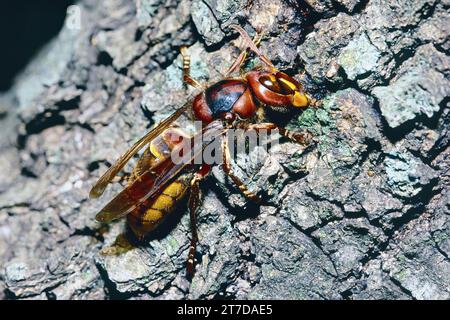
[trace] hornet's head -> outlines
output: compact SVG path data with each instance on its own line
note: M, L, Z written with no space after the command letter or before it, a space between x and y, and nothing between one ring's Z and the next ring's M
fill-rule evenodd
M247 80L252 91L259 101L272 107L282 107L286 108L288 107L303 108L309 106L310 100L304 91L301 84L293 78L286 74L275 69L271 71L265 70L258 70L252 71L247 74Z

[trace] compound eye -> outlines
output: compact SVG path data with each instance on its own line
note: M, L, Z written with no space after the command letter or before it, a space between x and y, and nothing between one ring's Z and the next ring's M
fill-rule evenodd
M295 92L300 90L300 86L298 82L286 74L281 72L277 72L276 74L263 75L260 79L261 84L270 90L279 94L288 95L294 94Z
M287 94L292 94L297 91L301 91L301 87L300 83L296 81L296 80L284 73L280 72L276 73L276 77L280 85Z
M277 93L282 93L282 89L275 76L271 74L267 75L265 75L260 78L260 83L265 87L268 89Z
M267 105L284 107L291 106L301 108L308 106L309 102L310 102L308 97L304 92L301 84L293 78L282 72L273 72L273 73L257 71L253 71L246 75L251 89L259 101Z
M278 81L286 94L292 94L296 91L298 91L298 89L293 82L290 81L285 79L286 78L278 78Z

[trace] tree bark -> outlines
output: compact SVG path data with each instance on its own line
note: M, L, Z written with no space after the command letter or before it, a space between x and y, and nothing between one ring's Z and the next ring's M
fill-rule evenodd
M218 297L268 299L450 299L449 136L449 48L448 1L430 0L399 1L332 0L314 1L130 0L99 1L83 0L77 3L62 30L31 62L10 91L0 96L0 165L0 297L14 299L106 299L115 298L210 299ZM102 200L88 200L88 193L95 180L130 146L152 126L185 102L191 91L183 86L179 47L189 46L194 77L207 82L221 77L239 52L236 37L227 27L237 22L251 34L264 31L260 47L279 69L286 70L304 84L306 91L323 102L322 107L282 116L290 129L310 129L318 140L317 146L308 150L285 140L261 157L237 160L237 175L249 182L251 190L264 197L264 205L248 203L216 167L203 185L204 199L198 217L200 244L196 274L190 283L186 278L185 265L190 239L189 218L183 206L166 227L147 242L118 255L102 254L126 228L123 219L106 227L94 221L95 213L123 187L117 183L108 189Z

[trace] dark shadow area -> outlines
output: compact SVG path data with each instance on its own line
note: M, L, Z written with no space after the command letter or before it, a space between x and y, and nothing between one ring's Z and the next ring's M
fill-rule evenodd
M31 0L27 1L2 1L0 4L0 38L2 42L0 53L0 92L8 90L11 86L14 78L26 65L44 44L54 37L62 28L66 14L66 8L75 1L69 0Z

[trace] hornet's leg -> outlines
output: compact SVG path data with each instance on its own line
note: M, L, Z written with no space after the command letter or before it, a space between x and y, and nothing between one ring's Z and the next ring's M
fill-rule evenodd
M311 144L314 140L313 136L308 130L296 131L288 130L282 127L280 127L273 123L259 123L255 124L251 124L247 126L246 130L254 130L256 131L267 130L269 134L273 130L277 130L281 135L286 137L293 141L301 144L306 146Z
M246 54L247 49L254 52L267 67L273 71L277 70L271 61L264 55L260 51L257 47L257 43L252 40L244 29L238 25L233 24L229 26L232 30L233 29L239 33L243 39L245 46L243 50L240 55L227 72L227 76L228 75L239 67L245 59L247 52Z
M190 57L187 50L187 47L183 46L180 50L181 54L183 58L183 81L187 84L192 86L196 88L201 88L201 84L195 79L190 76Z
M191 225L191 230L192 236L189 251L187 263L187 275L192 278L194 271L195 255L197 242L198 242L197 226L196 219L196 212L200 204L200 199L201 197L200 192L200 188L199 184L202 179L208 174L211 168L209 165L202 165L199 171L195 173L193 178L190 183L191 185L191 190L189 200L190 221Z
M247 198L257 203L261 201L259 197L250 191L249 191L247 186L235 175L232 169L230 152L228 146L228 136L225 134L222 141L222 152L223 162L222 167L224 171L231 179L243 194Z
M242 50L241 52L234 62L225 74L225 78L226 77L230 76L233 72L239 69L241 69L242 64L244 64L244 63L247 58L249 51L249 47L247 44ZM257 33L254 37L252 41L256 47L258 46L261 41L263 37L263 33ZM245 40L244 41L246 44Z

